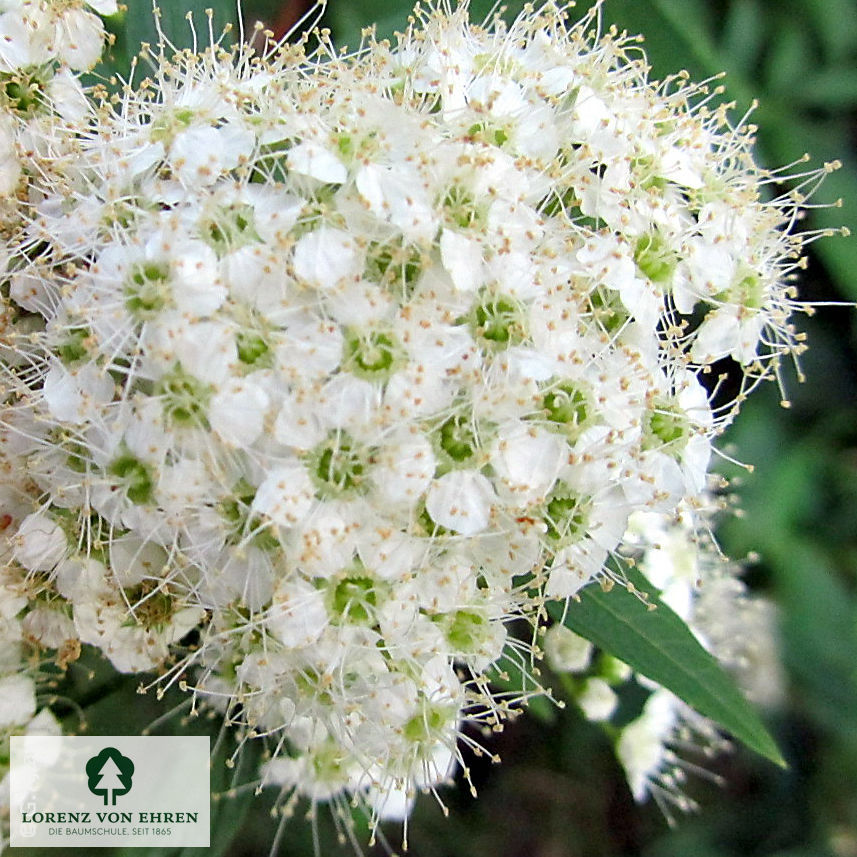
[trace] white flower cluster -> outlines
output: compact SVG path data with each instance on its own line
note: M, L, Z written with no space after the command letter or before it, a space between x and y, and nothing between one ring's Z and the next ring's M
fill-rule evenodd
M94 12L106 15L117 13L116 0L65 0L59 3L48 0L0 0L0 198L4 199L0 212L0 228L9 216L9 198L14 197L19 189L23 171L34 172L34 160L43 149L52 115L58 113L67 120L81 119L87 108L86 96L75 72L89 69L99 60L106 38L103 22Z
M507 645L509 619L536 619L544 598L565 598L601 575L636 512L669 513L704 490L712 440L750 387L796 345L788 321L800 239L787 233L795 202L763 200L768 176L752 165L749 136L680 79L656 86L614 33L593 36L551 4L506 25L471 26L465 9L425 11L395 46L374 43L348 59L289 47L152 56L154 76L99 102L43 140L43 170L8 249L3 299L10 308L2 350L2 460L11 571L29 639L47 650L83 643L98 647L121 672L159 670L275 746L261 779L316 800L359 794L381 815L403 815L417 791L443 781L454 766L464 720L497 725L509 708L485 678ZM65 3L17 3L1 17L6 31L29 20L16 44L26 65L41 60L36 11L56 8L54 46L61 61L78 68L92 62L90 13ZM700 380L721 359L733 366L734 395L717 398Z
M674 516L655 512L635 512L631 518L621 549L660 592L660 600L684 620L707 650L736 678L745 695L758 704L773 706L780 701L784 682L777 654L774 605L763 597L750 594L740 578L743 568L723 557L712 540L709 529L716 511L712 504L700 511L680 507ZM709 756L726 745L713 722L701 716L666 688L636 673L627 665L601 652L596 659L593 644L559 623L547 629L544 646L548 663L556 672L576 674L571 694L589 721L609 723L621 711L619 690L632 679L649 692L640 714L615 733L617 757L624 768L634 797L640 802L651 795L669 817L672 809L688 810L695 805L682 791L687 769L701 771L698 765L687 763L681 756L682 748L697 747Z
M21 576L11 561L11 550L5 538L0 543L0 853L4 850L8 835L10 787L9 779L10 739L11 735L61 735L61 726L49 708L39 706L39 689L36 672L28 656L28 634L38 610L28 597L26 587L22 586ZM4 472L0 477L0 535L16 523L8 510L20 507L20 501L5 483L9 477ZM53 642L55 649L63 648L65 641L62 636L56 636ZM78 656L67 651L57 655L58 660L67 655ZM80 649L70 640L72 649Z
M76 73L92 67L100 57L106 38L103 22L91 10L109 15L117 12L116 0L62 0L0 0L0 239L0 267L6 269L15 253L12 237L28 217L27 204L41 178L46 177L48 140L58 147L64 139L56 133L57 123L81 121L88 110L87 98ZM21 532L24 517L37 498L18 468L23 461L10 451L17 443L4 419L17 386L9 382L9 367L19 365L18 340L27 331L44 327L10 298L4 285L0 307L0 408L0 661L0 852L7 841L9 788L8 781L9 739L12 734L58 735L62 728L49 708L39 708L39 662L27 656L33 643L55 650L55 661L61 665L78 658L81 644L65 611L38 603L40 586L31 587L20 564L14 558L10 535Z

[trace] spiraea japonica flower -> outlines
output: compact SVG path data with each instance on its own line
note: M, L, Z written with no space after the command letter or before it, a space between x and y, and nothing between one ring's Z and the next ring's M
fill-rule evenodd
M514 618L538 624L546 600L574 597L584 586L623 580L613 564L639 516L693 515L705 496L712 444L756 383L775 374L779 357L800 348L790 320L802 236L789 232L798 202L766 194L773 177L752 162L751 136L682 77L654 84L623 36L591 33L592 17L572 26L563 8L549 4L508 24L471 25L466 7L420 11L395 46L370 40L354 56L282 45L149 54L150 76L88 102L80 116L60 113L39 143L39 190L22 203L7 248L0 429L9 582L30 642L46 650L97 646L120 672L159 672L146 684L178 685L272 748L259 779L315 801L363 799L375 817L405 816L416 793L447 780L461 757L464 723L499 727L516 700L489 682L503 656L526 667L534 647L508 634ZM90 13L81 5L73 21L56 17L60 65L90 65ZM593 685L581 704L597 718L610 708L609 686ZM42 48L31 30L14 41L26 67ZM737 378L725 396L707 377L715 366ZM17 119L12 109L0 124L0 145ZM3 14L6 29L20 25L18 5ZM631 776L639 795L647 773Z

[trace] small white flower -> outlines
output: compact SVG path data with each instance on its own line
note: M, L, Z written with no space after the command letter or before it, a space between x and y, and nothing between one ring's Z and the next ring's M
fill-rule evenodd
M0 729L23 725L32 718L36 710L36 687L33 678L25 674L15 674L0 677Z
M545 636L545 654L551 667L556 671L581 672L588 667L594 648L593 644L588 640L580 636L562 624L555 624L548 629Z
M434 481L428 491L426 499L426 509L434 522L464 535L472 535L485 529L488 525L492 506L496 496L490 480L480 473L470 470L455 470Z
M213 396L209 406L209 419L214 430L224 441L238 448L246 448L252 445L263 431L265 418L270 405L270 398L263 388L249 379L235 380Z
M290 148L287 157L287 164L290 169L299 174L308 176L324 183L340 184L346 181L348 174L347 168L335 154L325 147L315 142L307 141L298 144Z
M253 499L252 510L266 516L276 524L286 527L292 527L299 523L314 506L315 489L311 478L306 468L296 460L288 464L278 467L270 472L258 488Z
M605 680L598 678L590 678L584 683L581 693L577 696L576 700L587 719L595 722L608 720L612 716L618 705L618 697L611 687Z
M343 286L345 282L360 273L360 255L352 237L340 229L323 226L302 237L295 247L293 262L295 275L303 282L310 286L327 291L333 291Z
M297 648L308 646L315 642L324 630L329 620L322 593L307 582L297 580L280 586L274 593L271 606L265 615L265 624L280 641L288 647Z
M29 571L50 571L63 559L68 549L67 538L60 526L42 513L37 512L28 515L23 519L13 539L13 558Z

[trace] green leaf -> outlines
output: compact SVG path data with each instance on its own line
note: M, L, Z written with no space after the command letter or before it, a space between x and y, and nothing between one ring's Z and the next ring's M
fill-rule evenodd
M792 95L802 103L811 107L819 107L833 110L857 107L857 69L837 66L806 74L793 90Z
M801 11L818 35L830 60L845 60L853 51L857 34L857 19L854 15L853 0L802 0Z
M750 74L763 50L767 31L767 19L757 0L734 0L727 8L727 13L721 36L721 51L729 58L732 68L743 74Z
M807 69L813 67L813 58L807 32L792 21L785 21L772 41L765 65L765 77L769 93L781 94L789 98L792 88L800 82Z
M658 599L655 588L638 572L627 568L626 573L633 586L647 594L651 609L627 589L617 586L607 593L596 585L585 587L580 594L580 600L570 602L567 608L561 603L549 604L548 611L556 621L564 619L566 626L629 665L637 672L665 687L706 717L712 719L751 749L784 768L786 763L757 713L711 654L705 650L684 622L666 605Z

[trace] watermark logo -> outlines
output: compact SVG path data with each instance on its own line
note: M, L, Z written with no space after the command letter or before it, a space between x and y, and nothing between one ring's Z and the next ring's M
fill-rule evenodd
M85 767L89 791L96 795L103 796L104 805L116 805L116 796L128 793L132 786L133 777L135 766L131 759L123 755L115 747L105 747L102 751L88 760Z
M210 753L208 736L110 736L11 736L10 743L9 797L10 845L15 846L74 848L161 846L172 851L187 848L210 847Z

